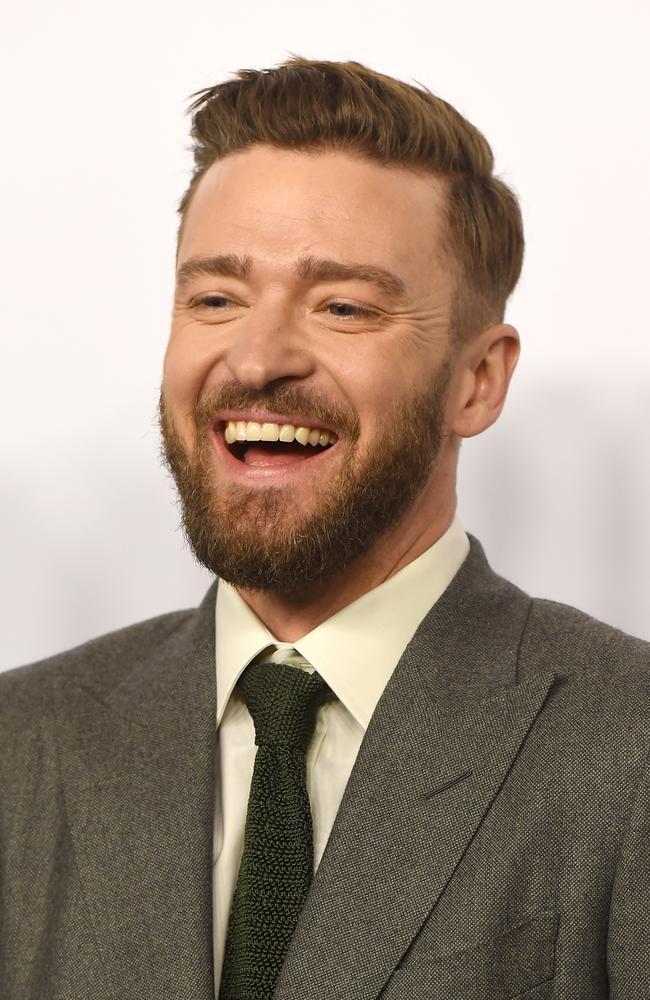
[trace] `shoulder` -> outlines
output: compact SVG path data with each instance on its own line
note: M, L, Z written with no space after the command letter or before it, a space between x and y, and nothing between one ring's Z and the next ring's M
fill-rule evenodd
M606 755L607 747L612 748L613 760L634 762L634 768L642 768L650 751L650 643L619 630L572 607L548 600L532 599L520 649L519 674L521 680L546 670L552 670L557 675L547 703L555 733L563 732L570 746L577 740L588 741L594 752Z
M560 669L564 668L573 673L580 672L595 673L616 667L618 675L637 675L650 679L650 642L631 635L601 621L578 609L555 601L531 597L524 640L525 648L529 654L553 660Z
M514 661L514 682L519 684L543 675L555 675L545 707L557 722L558 730L568 733L571 740L578 729L590 734L596 747L602 738L620 747L634 745L639 753L648 753L650 725L650 643L599 620L579 609L557 601L530 595L492 569L479 542L470 535L470 552L458 575L459 581L451 609L458 611L469 629L475 629L486 652L483 658L497 674L498 664Z
M77 646L40 660L13 668L0 674L0 737L11 738L11 734L28 732L38 725L49 712L53 687L63 680L72 679L78 684L92 689L98 697L107 696L129 674L139 659L151 654L157 645L163 643L195 613L195 608L166 613L104 634Z
M479 634L482 642L490 646L493 656L505 656L511 648L516 654L519 679L542 671L553 670L561 677L598 677L647 685L650 678L650 642L626 633L570 605L531 595L491 567L478 540L469 534L470 551L449 591L451 596L447 610L447 619L459 618Z

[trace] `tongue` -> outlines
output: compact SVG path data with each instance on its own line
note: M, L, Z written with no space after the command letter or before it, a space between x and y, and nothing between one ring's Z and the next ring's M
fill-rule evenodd
M273 466L293 464L317 454L321 449L317 449L310 446L303 446L296 442L273 446L269 443L264 445L260 444L252 444L247 447L242 460L247 464L255 466Z

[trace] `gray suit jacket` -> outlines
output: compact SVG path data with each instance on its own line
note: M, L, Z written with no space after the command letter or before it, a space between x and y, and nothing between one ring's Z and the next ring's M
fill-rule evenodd
M650 647L568 607L531 598L490 570L478 541L472 538L470 554L450 586L419 627L392 676L371 720L277 984L276 1000L547 1000L650 999L650 786L648 772L650 705ZM103 636L48 659L0 675L0 996L5 1000L207 1000L213 998L211 896L215 723L214 611L216 580L199 608L167 614Z

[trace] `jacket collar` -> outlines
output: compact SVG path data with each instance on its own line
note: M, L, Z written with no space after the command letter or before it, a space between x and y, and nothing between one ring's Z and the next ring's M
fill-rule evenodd
M401 658L374 711L275 990L277 1000L325 1000L337 995L377 996L447 884L505 778L554 680L552 670L529 677L518 674L518 653L531 599L491 571L478 542L470 536L471 551L452 583L421 624ZM64 657L56 689L55 710L66 803L80 874L112 990L128 999L174 995L214 1000L211 911L215 733L214 611L218 581L214 582L197 610L168 615L93 641Z

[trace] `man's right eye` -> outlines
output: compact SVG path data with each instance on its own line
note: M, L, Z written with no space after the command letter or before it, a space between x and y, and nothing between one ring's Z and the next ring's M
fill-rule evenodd
M212 295L194 300L191 304L194 306L204 305L209 307L214 308L214 303L223 302L232 302L232 301L223 296L218 296Z

